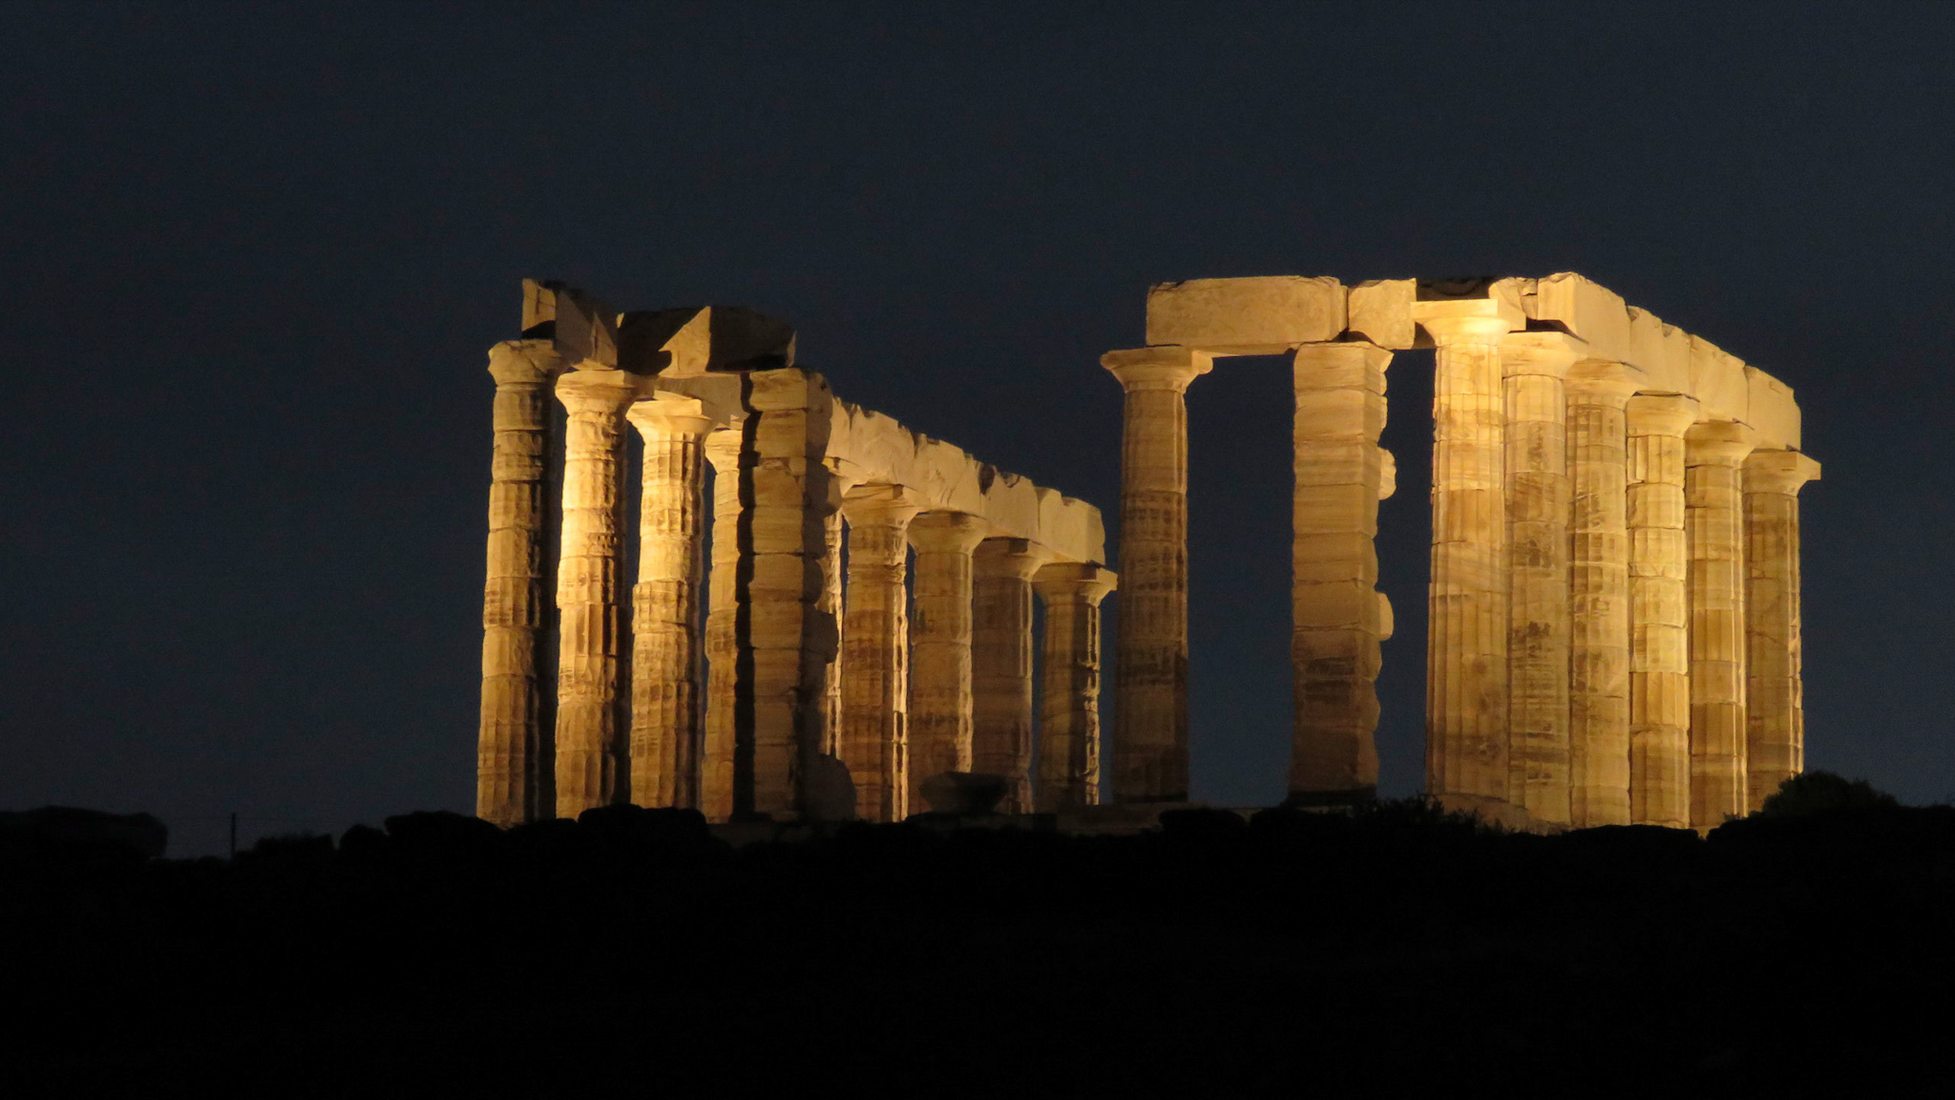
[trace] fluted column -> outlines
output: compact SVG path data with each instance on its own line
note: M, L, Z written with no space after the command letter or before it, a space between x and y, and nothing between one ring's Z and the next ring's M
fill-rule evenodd
M744 447L740 429L715 431L706 438L703 451L714 472L705 643L707 670L707 697L699 808L712 821L726 821L733 813L734 758L737 734L739 680L736 667L737 588L740 559L739 530L742 511L740 484Z
M1427 792L1449 805L1466 808L1507 799L1509 780L1507 755L1508 565L1504 475L1505 417L1500 346L1503 336L1520 323L1490 300L1414 302L1415 317L1435 341L1434 434L1427 694Z
M1755 446L1755 435L1746 425L1713 420L1695 425L1686 435L1686 524L1690 675L1691 826L1706 830L1747 812L1745 661L1746 635L1742 462Z
M976 516L934 511L919 516L909 525L909 541L916 551L912 617L912 654L909 793L912 809L923 809L922 783L941 772L971 772L973 747L972 641L973 551L989 531L988 525Z
M551 711L543 680L546 499L551 465L549 387L564 365L547 339L499 343L490 350L489 370L494 379L492 483L490 488L486 580L484 592L481 702L478 744L478 817L506 827L553 813L551 742L545 720Z
M842 721L843 644L840 635L842 623L844 591L843 555L845 536L845 524L842 504L847 492L855 483L854 478L842 475L831 462L828 490L831 498L824 522L821 566L823 579L822 595L818 607L822 613L833 617L837 625L836 656L826 667L823 686L824 734L821 750L823 754L839 758Z
M1100 360L1124 388L1120 561L1127 591L1118 617L1114 794L1122 802L1182 801L1188 794L1187 434L1185 392L1192 380L1212 369L1211 356L1192 349L1168 346L1109 352Z
M632 802L647 807L697 807L701 748L701 649L697 635L702 562L703 439L713 425L696 399L662 393L632 403L626 414L643 439L637 582L633 589L630 764Z
M1374 684L1381 666L1381 643L1390 633L1389 605L1377 590L1378 560L1374 544L1379 500L1387 494L1385 454L1376 444L1387 418L1385 373L1392 353L1368 342L1303 344L1294 356L1293 491L1293 739L1289 789L1292 798L1334 802L1368 799L1374 795L1379 772L1374 734L1380 710Z
M1748 810L1756 811L1784 780L1804 771L1799 490L1808 482L1820 479L1821 465L1802 453L1784 450L1755 451L1743 464L1746 575Z
M842 636L844 674L839 755L850 772L856 792L858 818L872 822L900 821L909 814L907 751L908 747L908 527L919 509L889 486L864 486L851 491L844 499L848 545L844 618Z
M1570 633L1569 526L1570 485L1567 468L1565 376L1586 349L1582 341L1558 332L1511 332L1502 343L1505 410L1505 496L1509 552L1509 799L1540 823L1567 824L1571 819L1569 696Z
M1024 814L1033 810L1032 741L1034 714L1033 574L1052 557L1048 551L1022 539L994 538L980 542L974 556L972 631L972 771L1006 777L1008 785L1001 811Z
M1100 732L1101 602L1115 588L1116 576L1100 566L1054 562L1039 569L1033 581L1044 611L1041 651L1040 725L1035 803L1038 811L1046 814L1100 803Z
M636 393L636 377L620 370L583 368L560 376L555 389L567 412L562 529L557 598L561 617L556 735L556 814L571 819L586 809L618 802L627 795L628 758L619 687L625 639L621 599L623 580L619 523L624 436L623 412Z
M1630 823L1630 715L1629 540L1626 515L1627 443L1625 407L1638 384L1620 364L1586 360L1572 367L1567 379L1567 463L1571 486L1570 527L1569 743L1571 776L1571 822L1576 828Z
M1685 528L1685 434L1699 415L1694 399L1672 395L1635 396L1625 406L1628 437L1627 520L1630 539L1630 794L1632 823L1687 828L1690 818L1689 710L1690 698L1686 582L1688 563Z

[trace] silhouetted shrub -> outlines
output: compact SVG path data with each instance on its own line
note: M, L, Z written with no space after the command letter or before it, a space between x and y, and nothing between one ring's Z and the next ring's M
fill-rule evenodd
M1831 772L1811 771L1785 779L1776 792L1766 798L1759 813L1764 815L1786 817L1828 812L1877 810L1898 807L1898 802L1893 797L1877 790L1864 780L1849 780Z

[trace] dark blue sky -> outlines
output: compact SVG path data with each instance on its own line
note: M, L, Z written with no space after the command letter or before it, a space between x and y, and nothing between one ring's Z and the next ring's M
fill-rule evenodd
M804 358L845 396L1116 511L1120 394L1097 355L1141 342L1144 288L1165 278L1278 273L1381 276L1580 271L1792 384L1826 480L1805 493L1808 758L1923 802L1955 797L1948 621L1950 225L1953 13L1948 5L844 4L5 6L10 60L0 71L0 175L12 419L0 438L1 807L61 802L158 811L177 822L181 846L209 845L232 808L251 831L338 827L409 807L471 807L489 398L484 349L515 332L520 276L564 277L630 307L732 301L792 319ZM1195 792L1231 803L1275 798L1287 743L1287 390L1280 361L1230 362L1192 388ZM1402 493L1385 507L1385 584L1401 615L1383 681L1385 788L1409 793L1419 776L1429 355L1404 355L1390 374Z

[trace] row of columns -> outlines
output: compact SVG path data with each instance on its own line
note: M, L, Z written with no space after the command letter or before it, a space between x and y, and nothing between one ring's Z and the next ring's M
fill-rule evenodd
M1037 543L994 536L977 516L923 510L894 485L850 485L818 453L805 406L773 399L735 428L718 428L697 400L663 392L641 397L637 378L615 369L567 369L544 341L512 341L491 350L491 372L497 381L478 772L478 814L505 825L616 803L697 807L713 819L849 816L816 790L843 765L854 786L854 816L892 822L922 807L922 783L939 772L982 772L1006 778L1006 811L1059 810L1098 802L1099 607L1114 580L1104 567L1056 561ZM565 410L560 547L555 561L558 665L554 694L541 674L551 638L542 604L548 561L552 389ZM643 438L637 570L625 616L623 456L627 424ZM1045 606L1042 691L1034 687L1033 593ZM706 465L714 467L708 564L703 482ZM1043 697L1040 759L1032 759L1035 702Z

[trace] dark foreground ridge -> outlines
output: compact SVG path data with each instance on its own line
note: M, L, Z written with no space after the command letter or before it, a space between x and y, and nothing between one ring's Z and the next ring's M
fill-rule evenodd
M1606 1095L1657 1088L1676 1096L1832 1081L1863 1086L1949 1078L1949 976L1955 972L1955 810L1862 803L1734 821L1709 836L1626 826L1546 837L1495 833L1413 802L1351 813L1179 811L1146 835L1087 837L993 828L850 826L825 839L729 847L690 812L614 808L503 832L469 817L414 813L331 838L268 840L233 862L118 859L112 847L5 845L0 904L7 946L0 978L42 1035L16 1045L11 1071L74 1092L99 1079L230 1083L262 1095L381 1094L486 1082L493 1094L611 1091L739 1095L767 1086L812 1095L1292 1095L1353 1085L1375 1095L1434 1085L1452 1094Z

